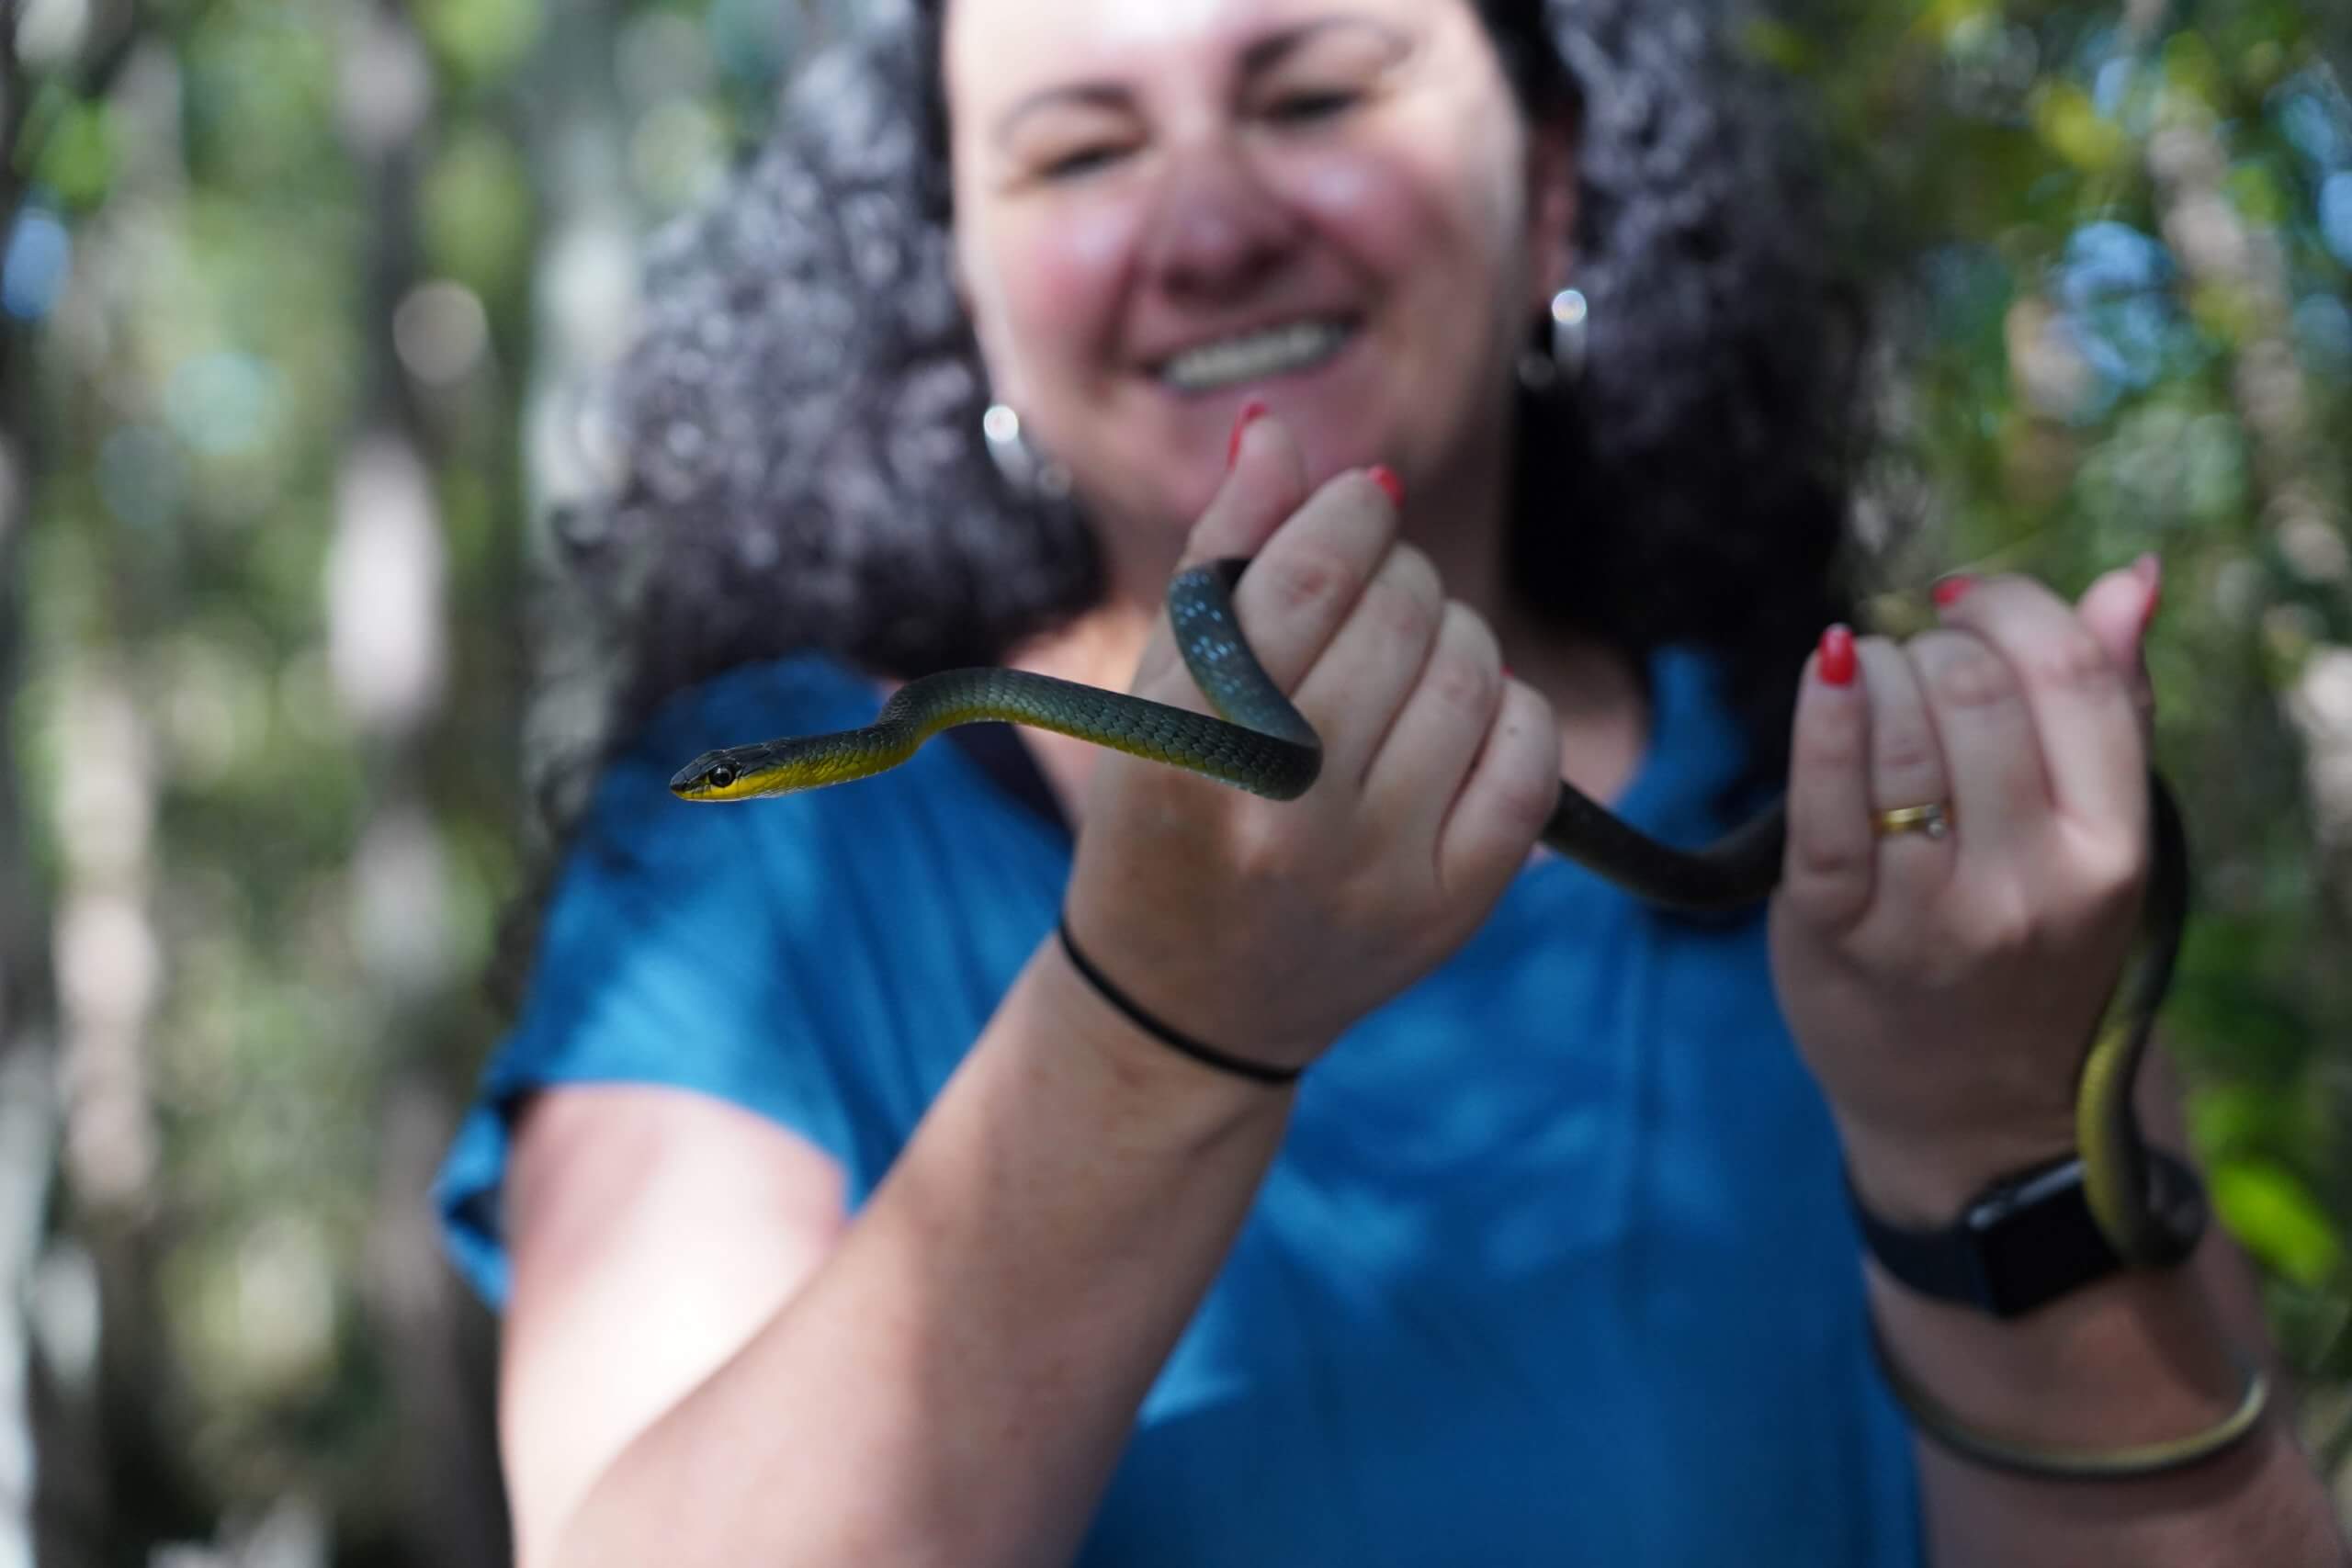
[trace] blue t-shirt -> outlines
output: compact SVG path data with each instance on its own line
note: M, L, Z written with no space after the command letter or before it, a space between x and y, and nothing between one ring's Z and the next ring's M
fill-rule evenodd
M1302 1081L1288 1137L1216 1281L1149 1393L1080 1560L1090 1565L1746 1564L1746 1568L1904 1568L1920 1558L1908 1433L1871 1367L1858 1257L1831 1122L1775 1008L1760 914L1702 922L1650 911L1570 862L1545 854L1520 874L1483 929L1436 973L1353 1029ZM493 1304L507 1290L498 1201L516 1103L543 1085L624 1080L701 1090L769 1116L832 1154L862 1203L1054 921L1069 868L1070 841L956 746L936 741L896 772L853 785L729 808L674 802L667 776L706 747L869 723L875 689L838 663L810 655L735 672L673 704L605 780L548 909L533 990L448 1157L437 1191L456 1261ZM1671 650L1651 661L1652 748L1619 809L1671 842L1712 839L1738 742L1702 659Z

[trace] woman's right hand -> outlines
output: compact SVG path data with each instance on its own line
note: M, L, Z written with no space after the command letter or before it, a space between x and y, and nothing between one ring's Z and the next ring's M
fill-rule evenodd
M1353 1022L1435 967L1476 930L1531 851L1558 795L1559 744L1555 717L1543 696L1504 675L1494 633L1470 608L1447 601L1430 558L1398 538L1398 504L1368 471L1342 472L1310 495L1300 450L1277 421L1261 417L1239 432L1232 472L1189 539L1184 565L1233 556L1254 558L1234 594L1237 618L1264 668L1322 738L1325 762L1316 785L1295 802L1271 802L1175 768L1106 751L1095 769L1065 908L1069 929L1091 960L1148 1011L1172 1027L1229 1053L1283 1067L1304 1066ZM1210 711L1179 658L1164 615L1131 690L1166 704Z

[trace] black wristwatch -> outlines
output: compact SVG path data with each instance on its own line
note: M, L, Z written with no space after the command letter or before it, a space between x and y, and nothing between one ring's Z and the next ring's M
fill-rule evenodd
M1969 1202L1957 1221L1939 1230L1913 1230L1888 1224L1872 1214L1848 1186L1863 1240L1881 1266L1905 1285L1926 1295L1971 1305L2002 1319L2016 1317L2123 1269L2124 1263L2100 1231L2086 1200L2081 1157L2071 1155L1996 1181ZM2165 1208L2177 1213L2189 1235L2200 1231L2206 1215L2201 1186L2184 1162L2159 1150L2149 1150L2152 1172Z

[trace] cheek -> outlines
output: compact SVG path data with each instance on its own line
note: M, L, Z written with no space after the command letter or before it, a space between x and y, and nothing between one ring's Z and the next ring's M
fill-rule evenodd
M1329 224L1351 224L1376 218L1384 206L1396 205L1383 200L1384 186L1400 183L1367 157L1335 157L1311 166L1297 178L1299 204L1313 211Z
M1003 231L994 250L993 264L1014 341L1033 357L1065 363L1085 360L1115 341L1124 281L1135 253L1138 219L1128 208L1090 207L1026 220Z
M1439 147L1430 151L1396 146L1333 154L1294 170L1291 199L1379 283L1439 297L1457 321L1467 301L1486 295L1510 261L1505 238L1514 219L1506 197L1481 176L1464 177L1464 170Z
M1416 236L1426 236L1431 213L1419 186L1419 172L1399 156L1354 152L1338 152L1303 164L1291 171L1289 197L1295 209L1307 215L1316 228L1337 242L1340 253L1383 281L1393 279L1407 271L1419 247Z

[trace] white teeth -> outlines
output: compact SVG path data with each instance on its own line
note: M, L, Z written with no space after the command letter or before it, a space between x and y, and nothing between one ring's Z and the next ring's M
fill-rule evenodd
M1172 358L1162 367L1161 378L1182 391L1210 390L1227 384L1295 371L1329 356L1345 342L1349 328L1337 321L1309 321L1224 341L1187 351Z

